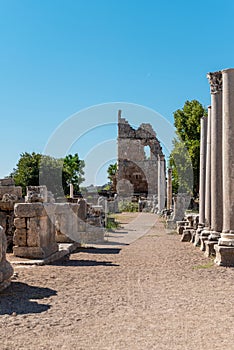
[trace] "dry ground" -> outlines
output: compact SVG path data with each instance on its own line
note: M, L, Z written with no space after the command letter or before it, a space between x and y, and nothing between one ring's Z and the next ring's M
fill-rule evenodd
M146 235L132 244L119 249L86 249L71 255L69 260L64 260L48 266L34 267L21 267L14 270L19 274L10 287L0 295L1 350L36 349L123 350L142 350L146 349L169 350L234 349L234 309L233 305L234 287L234 269L214 266L211 260L204 257L202 252L189 243L181 243L178 235L166 234L162 223L158 222Z

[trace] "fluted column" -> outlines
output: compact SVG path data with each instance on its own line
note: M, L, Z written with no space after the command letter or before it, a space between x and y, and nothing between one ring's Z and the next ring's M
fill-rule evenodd
M158 212L160 213L165 207L165 203L166 185L166 181L165 166L165 162L164 155L159 155L158 160Z
M209 73L207 76L209 80L211 92L211 107L212 105L211 114L211 233L209 237L210 240L217 240L220 236L222 230L223 220L223 208L222 185L222 74L219 70L219 72Z

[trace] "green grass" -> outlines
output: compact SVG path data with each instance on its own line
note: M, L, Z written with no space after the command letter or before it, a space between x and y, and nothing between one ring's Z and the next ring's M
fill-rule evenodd
M212 260L207 263L203 265L197 265L192 268L194 269L205 269L212 268L214 265L214 261Z

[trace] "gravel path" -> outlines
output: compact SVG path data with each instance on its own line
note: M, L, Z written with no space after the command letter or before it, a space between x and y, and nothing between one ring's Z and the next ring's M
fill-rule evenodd
M17 267L18 278L0 295L0 319L1 325L0 334L1 340L0 349L36 349L121 350L143 350L147 349L168 350L234 349L234 310L233 306L234 286L234 269L214 266L211 260L205 258L202 252L189 243L181 243L178 235L166 234L162 223L158 220L148 233L130 245L112 248L84 249L71 255L69 260L64 260L48 266Z

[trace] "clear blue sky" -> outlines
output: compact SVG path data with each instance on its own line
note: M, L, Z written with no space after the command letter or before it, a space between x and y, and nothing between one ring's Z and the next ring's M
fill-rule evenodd
M0 115L1 119L0 158L0 178L8 175L16 164L21 152L42 152L55 129L71 115L91 106L104 103L121 101L143 105L156 111L172 122L173 111L182 107L186 99L197 99L206 106L210 103L209 88L206 76L207 72L234 66L234 4L233 0L163 1L101 0L97 1L63 0L0 0ZM93 146L87 137L85 142L86 150ZM73 150L84 156L84 149L77 149ZM115 136L113 130L109 130L112 140ZM91 133L90 137L95 139L95 135Z

